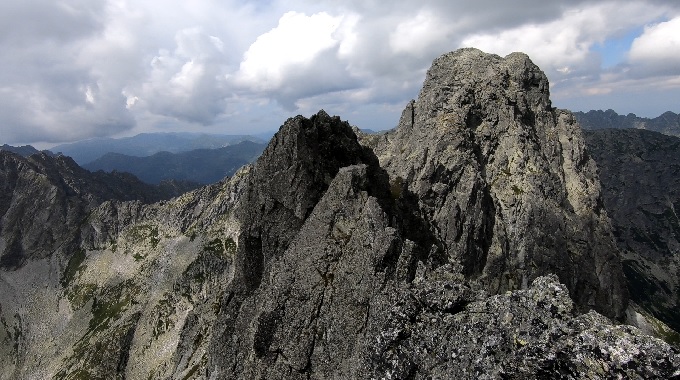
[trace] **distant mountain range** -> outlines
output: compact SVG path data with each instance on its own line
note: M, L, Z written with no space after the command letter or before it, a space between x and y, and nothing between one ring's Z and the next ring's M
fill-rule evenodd
M54 156L54 153L48 150L41 151L37 149L30 145L19 146L17 147L5 144L0 147L0 151L7 151L15 153L20 155L24 157L27 157L34 154L44 153L50 156Z
M107 153L116 153L129 156L144 157L160 152L180 153L198 149L214 149L237 144L243 141L250 141L260 143L265 143L269 136L231 135L199 134L193 133L143 133L132 137L113 139L115 138L101 138L85 140L56 146L50 149L54 153L58 152L71 157L80 165L87 164L101 157Z
M680 137L680 115L670 111L666 112L654 119L639 117L632 113L625 115L620 115L610 109L605 111L599 110L593 110L586 112L573 112L576 118L583 129L591 130L595 130L611 128L631 128L649 130L659 132L667 135Z
M95 171L102 170L107 172L116 171L128 172L133 174L143 181L152 184L157 184L170 179L190 181L205 184L213 183L231 175L241 167L251 162L259 156L265 148L264 144L251 141L244 141L237 144L215 149L197 149L182 153L159 152L147 157L138 157L116 153L107 153L103 156L83 166L86 170Z

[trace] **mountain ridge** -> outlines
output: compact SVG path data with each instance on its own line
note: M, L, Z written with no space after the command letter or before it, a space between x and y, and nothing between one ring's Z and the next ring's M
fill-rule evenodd
M147 157L139 157L110 152L82 167L91 171L103 170L109 173L113 170L132 173L144 182L155 184L165 180L182 180L205 184L213 183L231 175L242 166L251 162L263 151L266 145L249 141L243 141L226 147L211 149L196 149L179 153L159 152Z
M76 238L73 229L80 225L90 209L107 200L136 201L143 203L150 203L174 197L194 188L192 184L176 181L168 181L156 186L145 184L132 175L125 173L91 173L80 167L70 157L64 156L53 157L44 153L34 154L26 158L4 150L0 154L0 164L2 179L2 196L0 200L0 237L3 243L0 252L0 268L15 268L24 264L25 260L44 257L43 247L55 246L55 241L59 242L58 247L73 245Z
M243 141L264 142L261 138L245 135L215 135L185 132L179 133L167 132L163 133L143 133L132 137L113 139L115 138L102 138L86 140L54 146L51 150L72 157L78 163L82 165L89 163L109 152L141 157L149 156L162 151L168 151L172 153L177 153L197 149L211 149L225 147Z
M434 61L418 99L408 104L397 129L387 134L358 136L347 122L321 111L309 118L299 116L286 120L259 158L230 177L164 202L149 204L111 200L95 205L81 223L75 249L46 255L12 271L0 271L3 320L0 326L2 377L236 379L267 378L447 378L617 377L666 378L680 375L680 352L662 341L606 318L623 319L628 304L622 269L601 197L596 169L572 115L551 108L547 78L524 53L503 58L465 48L445 55Z
M29 155L44 153L53 157L55 154L48 150L41 150L43 151L37 149L31 145L16 146L12 146L7 144L4 144L0 147L0 151L9 151L20 155L26 157L31 156Z
M670 111L665 112L659 116L654 118L649 118L639 117L632 113L625 115L619 115L614 111L610 109L605 111L599 110L593 110L586 112L574 112L575 117L584 129L590 129L594 130L612 128L630 128L641 129L659 132L667 135L680 137L680 115Z

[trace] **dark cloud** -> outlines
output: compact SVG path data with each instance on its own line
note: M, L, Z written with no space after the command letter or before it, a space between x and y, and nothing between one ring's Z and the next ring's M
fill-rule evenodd
M74 39L86 37L104 27L102 15L106 2L101 0L67 0L63 1L41 0L26 0L22 1L6 1L0 2L0 42L4 44L17 44L22 45L32 42L41 42L46 39L53 39L59 41L70 41Z

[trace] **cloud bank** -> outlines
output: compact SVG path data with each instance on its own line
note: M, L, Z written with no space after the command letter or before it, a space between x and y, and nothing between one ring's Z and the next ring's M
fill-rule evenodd
M199 0L171 5L157 0L67 0L61 1L29 0L0 3L0 136L1 143L55 143L100 136L112 136L163 130L188 130L224 133L242 133L276 129L284 119L298 113L310 114L322 108L364 128L381 129L393 127L405 103L416 96L431 61L442 53L470 45L502 56L518 50L528 53L550 78L555 106L579 110L613 108L619 112L655 116L666 110L679 111L680 84L680 3L673 1L553 1L523 0L515 2L479 1L464 4L441 0L430 1L398 0L387 6L376 1L281 1Z

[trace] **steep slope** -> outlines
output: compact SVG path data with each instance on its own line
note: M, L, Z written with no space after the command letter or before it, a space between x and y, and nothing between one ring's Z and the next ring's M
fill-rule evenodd
M43 153L24 158L18 155L2 151L0 155L0 216L0 266L4 268L15 268L22 265L27 258L42 258L53 253L47 247L72 249L76 241L77 230L90 209L107 200L138 200L144 203L149 203L179 195L186 190L181 183L173 184L169 183L161 187L146 185L133 176L122 173L113 174L97 173L90 173L80 167L71 159L65 156L51 157Z
M655 132L631 129L609 129L585 132L588 147L598 165L603 186L604 203L611 218L617 242L623 254L624 271L628 280L632 300L678 331L680 326L680 220L676 212L680 207L680 139Z
M639 117L631 113L627 115L620 115L610 109L605 111L599 110L593 110L586 112L574 112L575 117L584 129L593 130L616 128L630 128L641 129L659 132L667 135L680 137L680 115L670 111L668 111L655 118L647 118Z
M160 152L147 157L139 157L124 155L116 153L110 153L82 166L91 171L103 170L107 172L118 171L132 173L144 182L155 184L171 179L189 181L204 184L214 183L227 176L233 175L240 167L251 162L261 154L266 145L249 141L245 141L237 144L215 149L198 149L180 153Z
M446 259L461 263L466 276L479 280L489 291L496 292L524 288L536 277L551 272L558 275L579 306L596 310L612 318L623 319L627 301L626 288L607 216L602 206L595 164L586 151L580 129L570 113L551 108L547 77L525 54L515 53L505 58L486 54L474 49L463 49L437 58L429 71L418 100L408 105L396 130L381 138L373 137L370 142L387 171L417 198L419 207L431 230L444 244Z
M93 210L80 228L78 255L44 256L11 273L1 271L5 284L41 288L40 309L30 305L36 299L21 295L2 303L0 376L7 378L171 378L175 379L444 378L533 378L562 375L577 378L602 376L643 378L680 376L680 353L669 345L630 326L617 326L591 308L598 308L616 317L625 304L625 294L603 295L623 273L615 258L607 265L581 267L583 274L570 272L585 256L598 263L593 247L611 248L608 226L584 209L600 196L582 184L591 164L579 151L580 136L562 124L521 124L521 128L554 137L565 149L537 150L527 162L535 163L541 152L560 163L546 167L558 198L533 196L530 200L549 209L544 214L559 220L565 233L560 244L581 249L566 252L547 239L535 239L535 224L507 224L508 234L527 246L524 255L531 258L529 248L545 254L548 258L524 263L534 267L520 278L518 264L498 273L474 262L480 251L473 243L454 247L455 239L435 228L450 214L449 222L467 226L467 231L496 230L495 217L485 200L466 199L452 191L460 183L452 176L439 178L440 198L421 196L416 177L398 176L409 171L410 160L382 165L378 157L398 145L395 136L407 135L403 125L386 137L371 137L375 151L361 144L349 124L322 111L308 119L300 115L285 122L258 160L227 179L163 203L105 202ZM517 59L517 54L504 59L468 49L444 57L449 68L484 65L492 69ZM469 154L462 143L437 152L438 160L454 162L457 156ZM513 204L493 204L508 219L528 207L519 199ZM510 263L521 263L516 243L506 241ZM506 181L521 184L528 180L511 166ZM37 280L28 274L39 265L50 275ZM552 271L575 274L562 285ZM446 208L459 201L468 203L464 213ZM584 241L579 228L604 241ZM470 160L459 165L475 171L479 166ZM476 184L493 199L503 195L483 189L484 183ZM515 96L517 105L527 102L526 93ZM506 284L506 271L516 277L513 285ZM551 265L565 254L565 266ZM531 72L541 73L522 55ZM522 72L513 64L510 78ZM474 143L473 133L462 136ZM429 79L423 93L435 83ZM597 187L596 176L587 185ZM444 63L437 60L433 73Z

